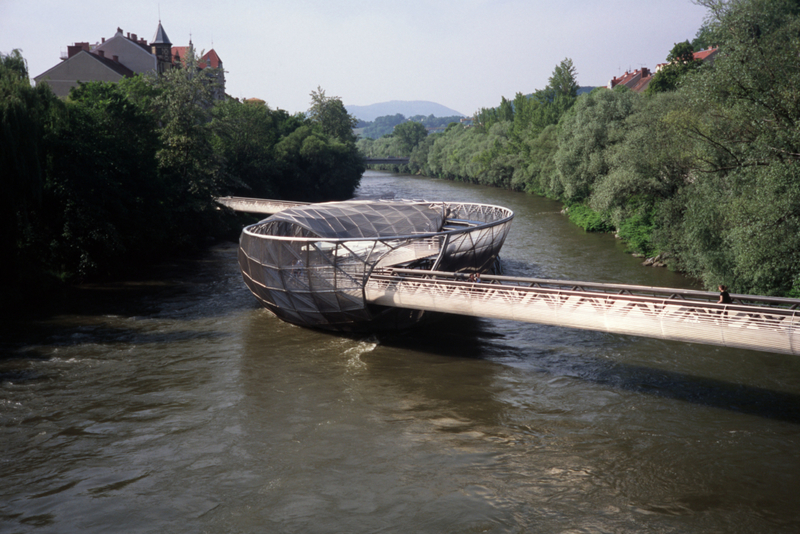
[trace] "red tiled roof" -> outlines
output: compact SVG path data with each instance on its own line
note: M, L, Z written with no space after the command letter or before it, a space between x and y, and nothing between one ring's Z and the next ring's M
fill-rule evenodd
M201 63L206 62L209 67L213 68L217 68L221 67L222 62L217 54L214 49L212 49L204 55L201 59Z
M171 49L173 58L175 63L183 63L187 52L189 48L188 46L172 46Z
M698 52L694 52L693 56L695 60L705 60L714 55L718 52L719 48L713 48L709 47L708 49L702 50Z
M645 91L649 85L649 84L653 77L652 75L647 75L649 76L644 76L639 80L633 86L629 86L630 89L635 92L640 93Z
M619 85L623 85L635 92L643 92L647 87L652 79L653 76L649 69L644 68L635 70L632 72L627 72L618 78L616 77L612 79L610 84L611 88L615 87Z
M198 63L198 68L202 69L207 67L215 68L219 68L223 63L215 51L212 49L201 57ZM189 46L172 46L172 55L175 63L184 63L189 49Z

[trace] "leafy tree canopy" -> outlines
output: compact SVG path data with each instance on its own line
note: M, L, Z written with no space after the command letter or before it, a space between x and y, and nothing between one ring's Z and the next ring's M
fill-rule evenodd
M553 91L556 95L576 97L579 86L577 79L577 72L570 58L565 58L555 68L552 75L548 80L548 84L547 88Z
M318 86L317 90L310 93L311 99L311 106L307 112L307 116L311 122L317 125L325 135L329 135L346 142L354 143L356 139L353 129L359 121L356 118L349 114L344 106L340 97L328 97L322 88Z

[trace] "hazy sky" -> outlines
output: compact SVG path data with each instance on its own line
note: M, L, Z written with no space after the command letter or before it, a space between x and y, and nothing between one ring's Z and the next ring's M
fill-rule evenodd
M665 59L674 43L693 38L702 23L706 11L689 0L451 0L144 0L121 2L90 0L0 0L0 53L19 48L28 62L31 78L54 66L67 46L80 41L94 43L112 36L118 27L151 41L160 19L173 45L187 45L190 37L198 51L214 48L224 62L228 93L237 98L256 97L289 112L305 111L309 106L309 93L320 85L328 96L340 96L345 105L366 105L393 100L431 100L465 114L499 104L501 96L509 98L545 87L554 67L567 56L573 60L581 86L606 85L613 76L644 66L652 69Z

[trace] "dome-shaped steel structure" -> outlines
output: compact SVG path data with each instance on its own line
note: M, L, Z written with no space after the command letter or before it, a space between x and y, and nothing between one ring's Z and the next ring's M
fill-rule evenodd
M244 229L240 239L239 262L245 283L262 304L285 321L304 326L336 330L365 330L407 327L421 320L424 312L369 305L364 296L364 284L373 271L397 267L466 272L485 272L492 268L510 228L514 213L507 208L483 204L396 200L367 200L301 205L284 210Z

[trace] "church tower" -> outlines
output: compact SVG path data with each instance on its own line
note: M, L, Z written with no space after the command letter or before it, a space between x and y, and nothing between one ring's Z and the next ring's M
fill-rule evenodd
M151 47L151 52L157 57L157 73L162 74L172 66L172 44L163 28L160 19L159 21L158 28L150 45Z

